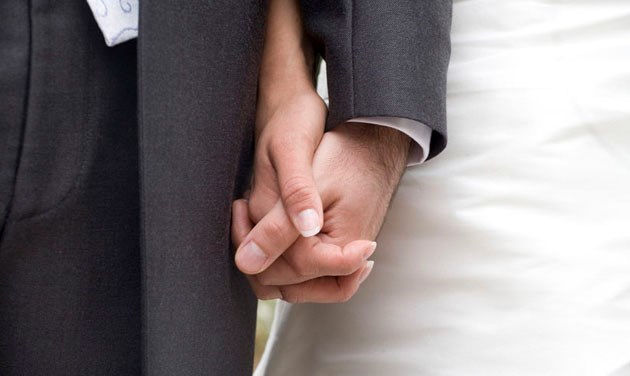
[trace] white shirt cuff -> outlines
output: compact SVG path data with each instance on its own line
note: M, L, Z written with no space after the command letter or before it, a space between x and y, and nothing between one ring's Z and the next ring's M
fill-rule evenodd
M396 117L360 117L352 119L346 122L366 123L383 126L395 129L404 133L412 139L407 164L409 166L420 164L426 160L430 152L430 146L432 129L420 122L406 118Z

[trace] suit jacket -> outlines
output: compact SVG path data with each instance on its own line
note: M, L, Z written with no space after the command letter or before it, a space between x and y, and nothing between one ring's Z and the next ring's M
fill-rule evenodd
M1 48L11 52L0 58L3 101L0 105L0 127L6 147L1 150L0 196L2 207L0 250L0 375L246 375L251 373L255 327L256 301L246 281L234 266L229 234L231 202L246 190L251 166L258 73L264 37L266 2L262 0L141 0L139 42L107 49L85 3L72 0L5 0L0 7ZM350 118L365 116L394 116L415 119L433 128L432 155L445 147L445 78L449 52L450 1L302 0L305 27L328 64L330 102L329 129Z

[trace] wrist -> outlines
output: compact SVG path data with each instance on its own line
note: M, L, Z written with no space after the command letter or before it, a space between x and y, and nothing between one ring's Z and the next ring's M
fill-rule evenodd
M259 84L258 99L259 105L272 108L297 96L314 93L316 94L316 90L312 81L310 73L304 65L291 63L281 65L285 68L279 71L278 67L268 70L262 69Z
M385 182L391 183L395 188L406 167L409 152L411 144L411 139L404 133L395 129L372 124L360 123L344 123L335 128L332 132L338 132L343 135L347 142L351 144L349 147L357 153L361 153L361 160L365 160L365 167L381 174Z
M258 140L263 130L271 124L276 123L280 124L295 121L291 119L302 119L298 122L293 124L296 132L309 128L313 123L318 125L320 136L324 131L325 116L327 112L326 105L314 89L301 89L303 90L293 89L290 91L284 91L285 96L277 95L266 100L259 98L257 106L256 119L256 139ZM307 118L304 116L313 116Z

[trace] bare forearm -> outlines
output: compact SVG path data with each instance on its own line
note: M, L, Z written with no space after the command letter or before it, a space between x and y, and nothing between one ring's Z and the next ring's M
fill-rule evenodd
M405 169L410 143L410 138L400 131L391 128L370 124L347 122L335 128L335 132L342 134L348 139L347 153L356 154L356 158L365 162L363 167L379 175L380 186L389 194L394 191Z
M312 90L311 69L313 62L313 54L309 43L304 34L299 7L298 0L270 0L269 5L269 10L265 41L265 46L262 60L260 80L260 99L264 101L279 101L288 92L299 92L303 90Z

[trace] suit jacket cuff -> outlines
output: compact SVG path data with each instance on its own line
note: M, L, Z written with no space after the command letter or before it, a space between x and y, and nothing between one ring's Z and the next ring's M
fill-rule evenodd
M428 159L443 151L446 144L446 76L450 52L450 27L452 2L448 0L422 1L340 0L329 1L301 0L306 30L318 53L326 59L330 100L327 130L352 119L366 117L394 117L412 119L431 128L432 132Z

